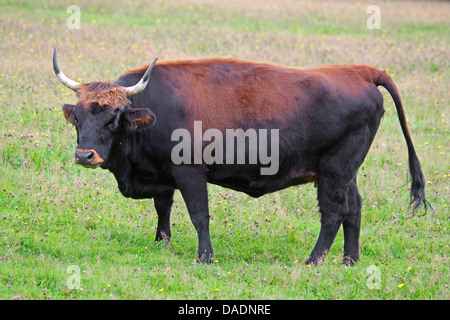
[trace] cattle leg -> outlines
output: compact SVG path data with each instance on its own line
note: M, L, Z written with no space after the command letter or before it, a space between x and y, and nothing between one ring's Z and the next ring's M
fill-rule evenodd
M209 263L213 261L213 250L210 235L209 224L210 218L208 206L206 182L201 190L198 190L198 193L194 192L182 192L191 220L197 232L199 245L198 254L198 261Z
M177 171L175 178L179 189L185 202L192 222L197 232L199 244L198 255L198 261L209 263L213 261L213 249L210 237L209 224L210 218L208 204L208 198L206 177L194 167L186 167L178 172ZM178 174L180 174L177 180Z
M355 177L351 182L349 186L348 193L348 199L349 213L343 223L344 237L344 254L343 263L347 265L352 265L359 260L360 254L359 238L360 234L361 216L362 199L358 191Z
M342 223L349 212L347 191L346 187L336 188L334 183L330 180L325 178L319 178L318 189L319 206L321 214L321 228L317 242L306 264L322 264L333 242Z
M355 177L358 169L362 163L370 147L370 145L376 132L377 126L370 126L366 125L352 132L338 144L321 157L319 166L318 187L318 197L321 216L321 228L317 242L306 264L318 264L322 262L329 250L341 225L347 218L350 212L350 216L344 226L346 230L345 238L346 252L345 254L356 261L359 255L356 251L359 235L361 199L357 190Z
M158 216L158 223L155 241L160 241L162 240L169 244L171 235L170 224L170 212L173 201L174 190L171 190L164 193L159 194L154 197L154 203Z

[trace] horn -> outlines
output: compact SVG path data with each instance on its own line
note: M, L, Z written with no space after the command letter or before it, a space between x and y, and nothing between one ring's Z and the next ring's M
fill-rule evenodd
M138 83L136 85L128 87L125 87L125 89L127 96L131 96L136 94L144 90L146 87L150 78L150 75L155 64L158 58L155 58L152 63L147 69L145 73Z
M55 74L59 81L67 87L75 91L76 91L80 84L80 83L71 79L64 75L64 74L60 69L58 65L57 57L56 48L54 48L53 59L53 67Z

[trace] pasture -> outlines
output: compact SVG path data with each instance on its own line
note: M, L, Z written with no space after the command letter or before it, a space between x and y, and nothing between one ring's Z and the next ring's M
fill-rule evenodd
M449 137L450 25L450 3L426 1L379 1L381 29L368 29L366 22L370 15L366 11L371 1L218 1L185 0L177 1L51 1L4 1L0 2L0 184L0 299L348 299L449 299L449 229L450 141ZM73 164L76 131L64 118L61 108L64 103L77 103L76 95L57 81L50 62L54 46L58 49L60 66L66 75L78 81L112 81L123 73L158 58L164 60L220 56L267 62L294 67L329 64L367 64L386 71L398 86L414 144L427 182L426 195L435 210L411 216L409 205L407 151L392 99L383 88L386 112L372 147L357 177L363 201L361 236L361 261L353 267L342 266L343 234L340 230L325 262L317 267L304 264L316 241L320 228L315 189L312 184L296 186L256 199L240 193L212 185L208 186L212 238L216 260L210 265L197 264L197 236L180 194L176 191L172 214L172 240L170 246L154 242L157 220L152 200L133 200L122 197L112 174L105 170L90 170ZM80 7L80 29L69 29L67 7L73 3Z

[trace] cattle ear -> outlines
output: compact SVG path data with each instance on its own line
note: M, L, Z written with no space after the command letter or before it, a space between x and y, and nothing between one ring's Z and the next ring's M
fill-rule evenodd
M65 104L62 109L63 109L63 111L64 115L68 122L73 123L74 120L73 107L76 107L73 105Z
M135 109L131 109L127 111L125 116L128 124L129 129L133 130L150 128L151 127L155 124L155 119L156 121L155 115L149 110L147 109L137 108Z

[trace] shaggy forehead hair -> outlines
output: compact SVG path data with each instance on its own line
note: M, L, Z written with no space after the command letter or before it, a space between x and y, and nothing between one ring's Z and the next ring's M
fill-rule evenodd
M79 88L77 88L76 92L79 99L79 103L83 104L84 108L88 108L92 103L96 103L101 107L105 106L109 106L115 109L123 109L127 105L131 103L127 96L126 92L124 88L110 83L98 82L93 82L89 83L80 84Z

